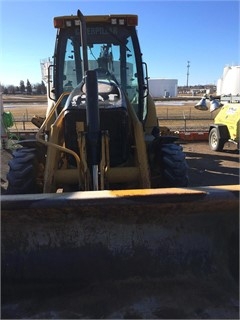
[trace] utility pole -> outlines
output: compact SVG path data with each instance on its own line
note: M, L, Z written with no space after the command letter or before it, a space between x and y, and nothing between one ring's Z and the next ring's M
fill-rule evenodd
M188 87L189 73L190 63L190 61L187 61L187 82L186 85L188 89Z

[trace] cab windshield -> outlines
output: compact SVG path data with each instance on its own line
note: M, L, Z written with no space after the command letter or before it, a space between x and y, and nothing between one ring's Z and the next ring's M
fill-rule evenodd
M135 27L119 26L92 24L87 24L87 46L88 70L96 69L100 70L104 74L112 77L124 91L130 102L133 103L140 120L143 120L145 112L144 109L144 77L142 73L142 64L140 50L136 34ZM78 27L73 28L66 28L58 30L58 38L55 50L55 75L54 79L55 87L55 93L57 98L65 91L70 91L76 87L83 79L83 69L82 64L83 54L81 43L80 31Z

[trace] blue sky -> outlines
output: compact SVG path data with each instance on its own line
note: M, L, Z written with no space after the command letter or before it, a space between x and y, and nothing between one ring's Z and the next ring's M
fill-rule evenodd
M25 81L29 80L32 84L41 82L40 60L53 55L55 37L56 31L53 27L53 16L76 14L79 8L84 15L99 14L124 13L135 14L139 16L138 34L144 61L148 64L148 71L150 78L171 78L178 79L178 85L186 85L187 75L187 61L190 61L189 76L189 85L207 84L209 83L216 84L218 79L222 76L223 68L227 65L240 65L240 1L234 1L159 1L137 1L113 0L109 1L77 0L68 0L63 1L59 0L24 1L0 0L0 19L1 23L0 44L0 82L4 85L14 84L19 85L20 80Z

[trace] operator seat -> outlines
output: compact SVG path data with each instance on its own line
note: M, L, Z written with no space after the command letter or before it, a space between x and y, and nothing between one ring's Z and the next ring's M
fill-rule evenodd
M110 140L109 142L110 164L111 167L117 166L127 161L130 150L130 128L126 100L121 90L114 81L108 81L98 80L98 89L99 99L98 103L100 122L100 130L108 132ZM87 132L86 117L86 88L85 83L81 83L79 88L71 93L71 97L68 101L68 105L65 109L64 118L64 131L66 147L74 151L79 154L78 147L76 127L76 122L82 122L84 125L84 131ZM76 165L74 157L68 154L67 156L71 165Z

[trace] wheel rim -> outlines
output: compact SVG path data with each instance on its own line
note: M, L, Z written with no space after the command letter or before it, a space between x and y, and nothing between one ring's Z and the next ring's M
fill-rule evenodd
M211 145L214 147L216 147L218 142L217 136L215 132L213 132L211 136Z

